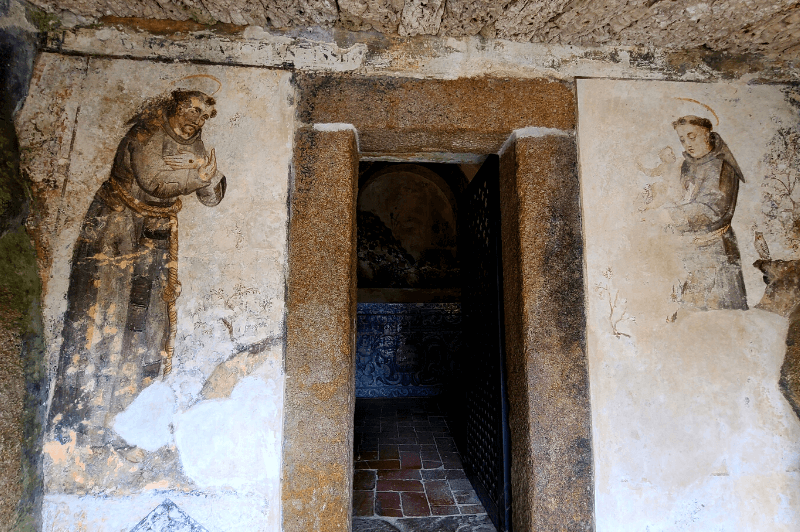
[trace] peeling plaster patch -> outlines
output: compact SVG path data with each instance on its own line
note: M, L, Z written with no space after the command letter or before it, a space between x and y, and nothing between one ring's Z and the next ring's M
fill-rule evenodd
M76 445L76 435L74 431L70 433L70 439L68 442L62 443L55 441L46 442L43 446L43 451L56 465L65 463L70 455L74 452Z
M175 416L175 438L185 473L201 487L230 487L238 490L270 493L277 485L280 473L280 446L279 437L282 421L282 410L279 406L282 398L282 384L272 379L265 381L258 377L246 377L235 387L230 399L205 401Z
M170 428L175 408L176 397L171 387L163 381L157 381L144 390L140 394L126 410L116 416L113 426L114 430L130 444L152 452L171 442L172 436Z

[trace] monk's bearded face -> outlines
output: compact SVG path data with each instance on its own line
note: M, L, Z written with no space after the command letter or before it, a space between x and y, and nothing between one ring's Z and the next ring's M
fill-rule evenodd
M701 126L690 124L682 124L675 127L676 132L685 151L691 156L695 158L699 158L709 153L712 149L709 130Z
M187 101L181 102L178 106L173 117L169 120L174 132L183 138L188 139L197 133L203 126L206 120L214 116L216 112L213 106L207 105L199 98L193 97Z

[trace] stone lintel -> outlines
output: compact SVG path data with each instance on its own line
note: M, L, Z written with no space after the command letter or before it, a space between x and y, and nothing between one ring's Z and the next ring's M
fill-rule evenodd
M540 78L534 79L511 79L484 77L437 80L408 78L299 74L297 78L298 96L298 116L303 123L348 122L358 128L361 153L460 153L483 154L497 153L512 131L530 126L568 130L575 129L575 102L572 84Z
M356 304L356 248L355 203L358 172L358 155L354 130L320 131L305 127L297 131L295 139L294 168L289 235L289 266L287 296L286 386L284 412L282 491L284 532L344 532L350 529L352 477L354 385L354 347Z

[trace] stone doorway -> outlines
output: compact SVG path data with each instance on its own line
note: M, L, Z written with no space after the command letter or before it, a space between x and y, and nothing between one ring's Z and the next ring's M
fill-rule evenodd
M593 482L588 377L586 364L581 231L573 86L548 80L411 80L308 75L298 77L298 117L307 124L296 132L290 216L287 310L286 383L282 500L284 531L322 531L351 531L355 377L354 370L356 304L356 200L359 158L414 160L467 160L472 153L501 153L500 172L508 381L511 429L513 528L519 530L593 530Z

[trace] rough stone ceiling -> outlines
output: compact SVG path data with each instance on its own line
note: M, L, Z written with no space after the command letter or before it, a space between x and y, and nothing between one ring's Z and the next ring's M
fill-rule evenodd
M753 53L775 58L795 58L800 51L800 0L423 0L279 0L33 0L34 4L51 12L69 11L73 14L94 19L107 16L198 21L204 23L224 22L239 25L256 25L282 29L301 26L337 26L352 30L376 30L384 34L458 36L478 35L515 41L580 45L620 45L651 46L668 49L691 49L700 47L732 53Z

